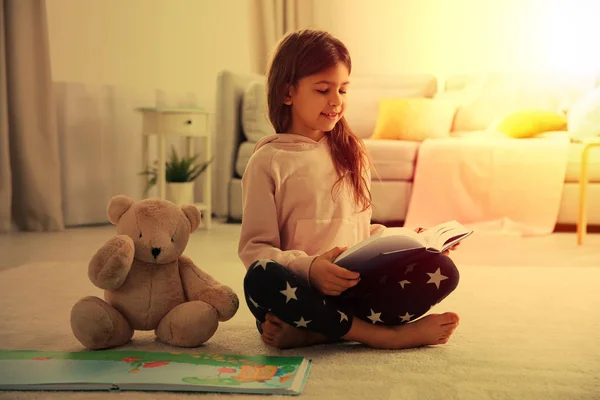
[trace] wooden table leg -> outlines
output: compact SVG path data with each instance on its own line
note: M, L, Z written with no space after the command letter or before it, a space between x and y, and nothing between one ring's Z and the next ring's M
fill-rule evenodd
M145 134L143 134L142 139L142 171L146 171L150 169L150 166L148 165L149 161L149 135ZM145 176L144 189L147 187L147 182L150 178L149 176ZM144 191L144 197L147 195Z
M589 144L585 144L581 156L580 179L579 186L580 190L579 197L579 210L577 226L577 239L578 245L582 245L587 232L587 197L588 175L589 152L592 146Z
M157 171L158 175L157 179L158 189L158 197L163 200L166 199L166 139L164 135L158 135L158 163L159 163Z
M186 142L187 156L191 158L195 155L194 137L186 137Z
M211 229L212 213L212 167L210 163L206 169L203 175L203 195L205 206L205 220L206 228ZM212 157L212 145L210 136L206 136L205 139L204 158L206 161L210 161Z

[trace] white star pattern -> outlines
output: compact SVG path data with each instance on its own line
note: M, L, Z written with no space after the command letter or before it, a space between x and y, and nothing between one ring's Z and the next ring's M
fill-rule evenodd
M338 310L338 314L339 312L341 316L340 317L340 322L344 321L344 320L348 321L348 318L346 314Z
M259 304L255 301L249 296L249 298L248 296L250 302L254 305L255 308L260 308Z
M373 324L374 324L377 322L383 322L380 318L380 317L382 313L376 313L371 309L370 308L371 314L371 315L366 318L370 318L368 319L372 320Z
M273 261L269 259L260 259L256 265L258 266L259 264L265 270L267 269L267 265L270 261L271 262Z
M414 315L415 314L409 314L407 311L404 316L400 316L402 322L409 322L410 320Z
M295 294L297 288L292 288L289 283L290 282L286 282L286 289L280 291L282 294L286 296L286 303L290 301L291 299L295 299L298 300Z
M403 280L398 283L401 285L402 289L404 289L404 285L406 284L410 284L411 282L407 280Z
M426 273L430 276L430 280L426 283L434 283L438 289L439 289L441 281L449 278L447 277L442 275L440 271L440 268L438 268L435 273Z
M302 317L301 317L299 321L293 321L295 322L297 327L307 327L308 323L312 322L311 320L307 321Z
M411 263L413 264L408 265L405 270L405 274L412 272L414 268L415 265L416 267L416 263Z

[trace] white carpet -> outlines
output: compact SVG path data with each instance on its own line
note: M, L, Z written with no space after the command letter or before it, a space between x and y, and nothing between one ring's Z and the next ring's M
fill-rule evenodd
M221 325L215 336L204 346L193 351L280 355L301 355L311 357L314 363L302 399L474 399L478 400L517 399L600 399L600 327L598 307L600 303L600 268L534 267L461 267L461 280L457 291L431 312L456 311L461 317L461 323L450 342L445 346L399 351L377 351L354 345L326 345L280 352L266 347L258 336L252 317L244 302L234 319ZM102 293L87 280L86 265L82 263L32 263L0 272L0 347L6 349L37 349L79 352L82 348L72 336L69 327L69 316L71 305L82 296ZM21 399L39 398L62 399L90 399L123 396L127 398L176 398L194 395L175 393L77 393L0 392L0 398ZM241 284L243 271L240 267L214 266L217 277L234 288L242 298ZM173 349L155 341L151 334L138 333L127 347L161 352ZM201 398L222 398L224 395L208 394ZM254 399L258 396L237 395L234 397Z

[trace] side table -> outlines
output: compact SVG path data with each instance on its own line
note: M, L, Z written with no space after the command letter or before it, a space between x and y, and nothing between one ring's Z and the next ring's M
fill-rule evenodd
M600 137L592 137L594 138L578 139L573 139L573 142L583 144L583 148L581 156L581 161L579 187L580 191L579 196L579 210L577 224L577 241L578 245L582 245L587 232L587 196L588 178L589 156L590 150L595 147L600 147Z
M204 140L203 153L204 160L211 160L211 140L210 115L206 110L194 108L171 108L149 107L147 108L140 108L136 110L142 112L143 118L142 136L143 140L142 147L143 153L142 160L144 169L148 167L149 155L149 138L153 135L157 137L158 166L157 183L159 198L166 199L166 137L172 136L186 137L187 156L193 156L193 140L199 138ZM210 230L212 217L211 194L211 163L202 174L203 180L202 202L194 203L202 213L202 219L206 228Z

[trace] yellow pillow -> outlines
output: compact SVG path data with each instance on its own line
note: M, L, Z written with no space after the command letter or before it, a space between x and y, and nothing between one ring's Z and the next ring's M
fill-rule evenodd
M542 133L553 131L565 130L567 126L567 122L566 117L555 112L540 110L521 110L508 115L500 121L497 130L512 138L529 138Z
M397 99L380 99L376 125L371 139L422 141L428 138L437 138L449 136L456 108L453 102L446 100L427 98L401 98Z

